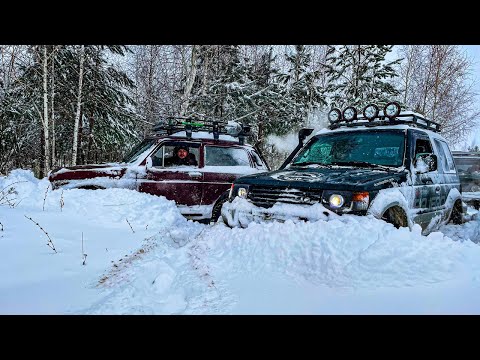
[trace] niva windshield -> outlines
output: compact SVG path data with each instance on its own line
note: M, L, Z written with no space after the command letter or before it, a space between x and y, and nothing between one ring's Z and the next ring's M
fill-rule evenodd
M139 143L124 157L123 162L128 163L132 163L136 161L140 155L146 151L155 144L155 139L146 139Z
M297 166L313 164L326 165L340 165L353 166L378 165L383 166L398 167L403 165L405 134L403 131L353 131L351 132L342 132L331 134L320 135L313 139L301 152L296 158L292 165Z

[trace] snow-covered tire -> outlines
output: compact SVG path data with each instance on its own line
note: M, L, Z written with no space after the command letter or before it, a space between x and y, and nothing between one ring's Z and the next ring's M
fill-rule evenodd
M461 201L457 200L454 205L453 207L450 215L449 222L451 222L456 225L459 225L463 223L463 210Z
M210 222L217 222L219 218L221 215L221 210L223 205L227 200L228 202L229 191L223 193L216 202L212 210L212 216Z
M408 227L408 221L407 216L404 210L399 206L394 206L389 208L382 214L381 219L393 225L397 228L404 227Z

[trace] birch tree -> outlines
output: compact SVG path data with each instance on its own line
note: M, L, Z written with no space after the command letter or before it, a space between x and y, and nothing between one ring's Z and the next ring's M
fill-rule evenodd
M191 55L190 68L188 72L186 83L181 102L180 116L184 116L186 114L189 104L191 94L194 82L196 78L197 68L197 58L198 48L197 44L192 46Z
M471 78L472 65L471 61L462 50L460 46L454 45L406 45L400 47L399 53L405 56L405 60L400 66L400 82L404 90L403 97L406 108L414 110L435 121L442 125L442 134L453 143L460 141L476 126L480 117L480 110L477 104L478 95L474 90L474 82Z
M75 117L74 124L73 138L72 155L72 164L75 165L77 164L78 138L79 136L79 127L81 112L82 88L83 80L84 62L84 58L85 48L82 44L79 51L79 74L77 100Z

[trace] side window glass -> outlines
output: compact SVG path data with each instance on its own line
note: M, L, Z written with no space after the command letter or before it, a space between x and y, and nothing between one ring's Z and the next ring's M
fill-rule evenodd
M424 154L433 154L432 147L429 139L424 139L418 138L420 139L416 139L415 150L415 155L414 153L415 160L417 159L419 155Z
M241 148L228 148L212 146L205 146L205 166L249 166L250 168L250 163L247 152Z
M198 167L199 148L188 144L178 143L167 143L158 149L152 156L152 167L164 167L193 166Z
M444 171L452 172L455 171L455 165L450 151L447 144L443 141L437 140L439 139L434 139L436 145L439 150L439 156L443 157L442 158L439 162L441 162L443 167Z

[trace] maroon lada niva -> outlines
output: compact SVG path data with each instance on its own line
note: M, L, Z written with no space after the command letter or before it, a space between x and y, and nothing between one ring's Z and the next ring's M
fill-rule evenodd
M228 198L228 193L234 180L240 176L268 171L268 166L259 152L253 147L244 143L243 139L222 133L210 133L205 128L195 131L187 126L187 130L166 133L158 132L147 137L130 152L121 163L96 164L67 167L52 170L48 176L53 188L70 189L74 188L87 189L126 188L164 197L175 201L182 214L188 218L198 220L210 219L215 222L220 214L221 207Z

